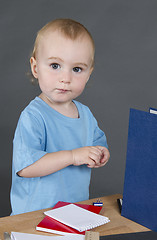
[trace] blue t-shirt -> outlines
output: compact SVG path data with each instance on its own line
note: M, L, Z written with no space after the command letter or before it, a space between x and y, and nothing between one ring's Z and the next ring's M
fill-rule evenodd
M91 169L85 165L77 166L71 165L47 176L31 178L18 177L17 172L32 164L48 153L64 150L70 150L81 147L98 145L107 147L106 136L99 128L96 121L88 107L85 106L77 101L74 101L79 113L79 118L70 118L63 115L53 109L39 97L36 97L23 111L19 119L15 133L13 144L12 182L11 193L11 197L12 215L52 207L59 201L76 202L89 199L89 188L91 173Z

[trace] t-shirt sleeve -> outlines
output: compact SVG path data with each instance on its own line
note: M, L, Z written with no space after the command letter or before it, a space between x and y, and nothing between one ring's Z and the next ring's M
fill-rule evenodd
M107 148L108 148L108 146L106 136L102 130L97 126L95 129L94 136L94 140L93 145L96 146L103 146Z
M13 161L15 173L32 164L36 161L40 159L42 157L47 153L45 150L45 140L46 136L44 124L42 121L42 119L38 119L31 113L26 112L22 112L22 113L18 122L13 142Z
M94 136L93 145L96 146L103 146L107 148L108 148L108 146L106 136L104 132L100 129L97 122L95 118L94 119L94 126L95 124L94 132Z

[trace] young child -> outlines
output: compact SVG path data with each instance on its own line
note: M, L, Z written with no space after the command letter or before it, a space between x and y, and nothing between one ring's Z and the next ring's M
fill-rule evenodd
M96 120L88 108L74 99L78 97L83 91L88 80L92 72L94 63L94 43L90 34L84 26L79 23L69 19L57 19L47 24L38 32L30 62L33 76L37 79L42 93L32 101L30 103L21 114L15 133L13 144L12 182L11 197L12 215L52 207L59 201L76 202L89 199L89 188L91 173L91 168L96 168L104 166L107 162L110 154L107 148L107 144L105 135L99 128Z

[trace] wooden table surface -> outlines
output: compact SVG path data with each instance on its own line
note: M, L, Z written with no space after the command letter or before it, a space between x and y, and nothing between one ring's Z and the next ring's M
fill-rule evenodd
M103 202L103 207L101 211L101 214L109 218L110 222L102 226L96 228L92 231L98 231L100 235L100 236L107 235L125 233L137 232L144 231L148 231L149 229L132 221L121 216L119 210L117 202L117 198L123 197L119 194L109 196L101 197L101 199ZM46 233L38 231L35 230L36 226L44 217L44 211L50 209L45 209L32 212L17 215L0 218L0 240L3 240L3 233L6 231L10 233L11 231L18 232L31 233L43 235L47 235L52 236L53 234ZM92 204L97 199L92 199L85 201L79 203L89 204Z

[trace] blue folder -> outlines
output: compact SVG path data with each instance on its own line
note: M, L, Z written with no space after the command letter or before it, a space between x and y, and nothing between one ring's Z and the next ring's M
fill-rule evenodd
M134 221L152 230L157 231L157 115L150 113L134 109L130 109L127 150L126 164L124 184L123 195L122 216Z
M104 236L100 236L100 240L157 240L157 233L152 231L148 231L146 232L139 232L133 233L121 234L117 234Z

